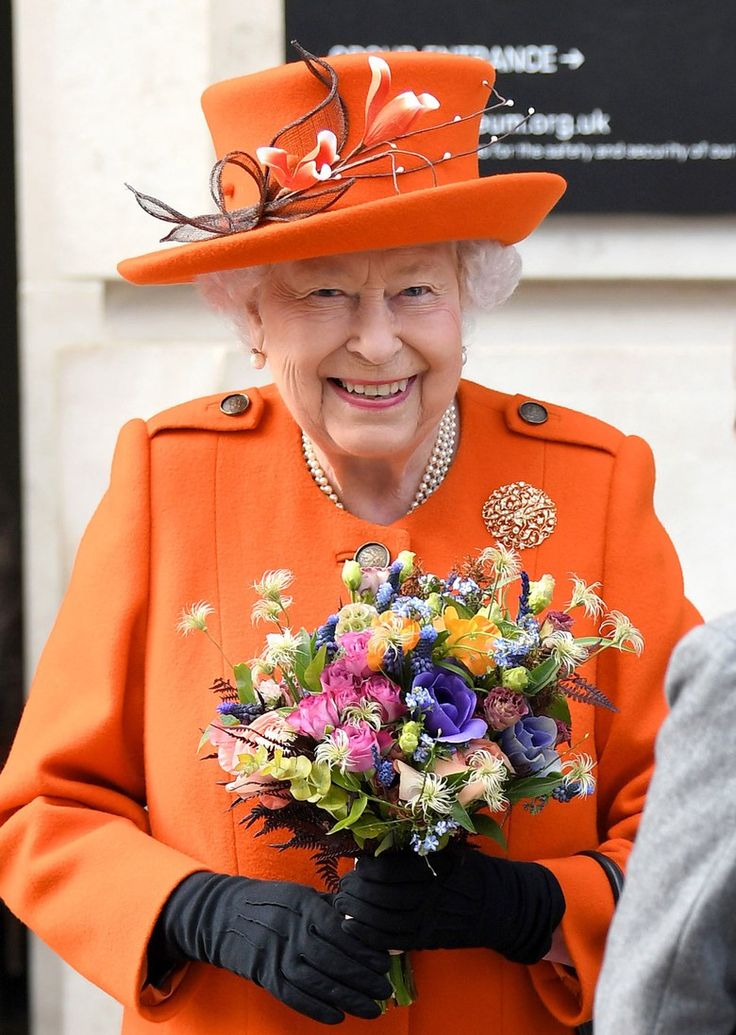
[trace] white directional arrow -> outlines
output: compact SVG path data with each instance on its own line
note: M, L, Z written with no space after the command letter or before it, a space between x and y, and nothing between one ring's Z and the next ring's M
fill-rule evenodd
M568 65L571 70L576 70L585 62L585 57L578 48L574 48L567 52L568 53L558 55L558 62L561 64Z

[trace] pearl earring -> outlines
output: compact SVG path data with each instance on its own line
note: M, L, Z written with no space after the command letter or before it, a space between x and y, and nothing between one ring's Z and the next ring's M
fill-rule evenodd
M250 364L253 369L260 370L264 368L266 362L266 358L262 351L256 348L252 348L250 352Z
M461 361L463 367L467 362L468 357L468 353L467 349L464 345L461 350Z

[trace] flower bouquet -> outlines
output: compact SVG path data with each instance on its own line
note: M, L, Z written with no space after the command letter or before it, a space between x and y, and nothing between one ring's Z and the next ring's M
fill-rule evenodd
M327 887L338 886L338 862L358 854L410 849L422 856L444 849L450 841L480 835L504 844L503 822L513 802L538 812L551 798L566 803L594 792L593 759L573 750L569 699L616 710L606 696L577 672L577 667L609 648L640 653L643 637L619 611L606 614L596 636L574 636L574 612L578 609L599 620L605 606L595 589L574 576L571 598L563 610L551 610L554 580L549 574L531 583L514 552L499 545L466 560L446 578L424 573L412 553L402 553L387 569L363 568L355 561L345 562L342 579L351 599L314 630L292 631L288 622L290 571L268 571L257 584L252 619L274 624L259 657L233 666L232 679L217 679L212 688L220 698L216 717L204 731L199 747L213 746L235 801L252 803L242 822L248 827L260 822L259 835L288 832L278 849L308 848ZM391 969L396 1003L413 1001L407 958L397 954ZM207 630L208 604L201 602L182 611L179 631Z

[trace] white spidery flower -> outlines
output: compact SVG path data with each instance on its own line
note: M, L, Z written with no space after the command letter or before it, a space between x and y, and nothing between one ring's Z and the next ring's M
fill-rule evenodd
M567 610L571 610L577 607L582 606L587 617L597 618L602 614L605 608L605 603L595 591L602 586L600 582L596 582L589 585L583 580L572 573L573 589L571 599L567 605Z
M369 700L365 698L361 698L359 703L348 706L344 712L344 718L347 723L358 726L362 723L365 723L375 730L380 730L382 723L382 710L381 706L378 702Z
M344 730L338 728L331 732L328 739L319 744L315 752L315 761L333 767L338 767L344 774L347 770L347 766L350 760L351 745L348 737Z
M517 576L523 568L518 553L499 543L496 547L485 547L481 552L479 558L480 563L490 565L498 577L506 580L510 580Z
M641 632L630 621L621 611L613 610L606 617L600 627L600 632L604 635L610 631L610 637L613 646L619 649L628 649L640 656L644 648L644 638Z
M586 797L594 793L596 785L596 779L592 772L597 764L588 753L580 753L565 761L561 767L564 775L563 786L575 791L577 796Z
M565 674L569 674L580 664L587 660L588 652L585 646L576 642L571 633L565 630L556 630L544 639L543 646L548 649Z
M299 641L288 628L279 633L270 633L266 635L267 647L265 654L266 659L271 665L288 668L292 666L299 648Z
M413 809L421 809L425 816L429 813L449 814L452 810L454 803L454 796L447 786L444 778L434 773L425 773L420 787L416 796L411 800L410 804Z
M467 758L468 764L474 771L472 779L481 783L483 788L483 796L491 811L501 811L509 802L503 792L503 788L509 773L508 769L504 761L486 749L480 749Z
M509 800L500 787L489 787L483 794L483 799L488 807L490 812L501 812L505 810L509 804Z
M275 602L280 602L283 593L291 584L294 578L293 573L287 569L277 569L265 572L259 581L253 583L253 587L256 593L263 598Z
M278 623L283 613L292 604L292 598L286 597L276 600L264 597L256 601L252 608L251 615L251 620L254 624L260 621L265 621Z
M214 608L208 603L204 601L200 601L182 609L179 620L176 627L178 632L184 636L188 636L190 632L197 630L207 632L207 626L206 621L208 616L214 612Z

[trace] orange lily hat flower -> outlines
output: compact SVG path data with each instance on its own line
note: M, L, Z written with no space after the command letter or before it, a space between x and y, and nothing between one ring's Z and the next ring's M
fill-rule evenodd
M391 72L388 63L382 58L370 56L369 61L372 76L366 100L365 123L363 143L368 146L400 136L406 133L422 112L435 110L440 107L440 103L432 94L424 93L418 95L411 91L404 91L389 101L387 98L391 88Z
M259 162L268 168L281 186L290 190L298 191L309 187L320 181L329 179L332 174L332 167L338 159L337 148L337 138L331 130L322 130L317 133L317 145L307 154L301 158L277 147L259 147L256 151Z
M436 622L435 627L443 628L450 634L444 645L448 654L459 659L475 676L481 676L487 673L494 663L493 650L496 638L501 634L494 623L480 615L476 615L469 619L460 618L454 606L448 606Z

